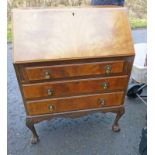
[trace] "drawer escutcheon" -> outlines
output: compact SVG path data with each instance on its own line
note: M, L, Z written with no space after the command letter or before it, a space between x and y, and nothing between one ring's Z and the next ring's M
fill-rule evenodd
M49 105L48 108L50 112L53 112L55 110L55 106L51 105Z
M109 85L109 83L108 82L104 82L100 85L104 88L102 89L107 89Z
M44 78L46 79L50 79L51 77L51 75L49 71L45 71L44 74Z
M48 89L47 92L48 96L52 96L54 94L54 90L52 89Z
M107 75L111 73L111 71L112 67L110 65L106 65L105 68L105 72Z
M105 100L101 98L100 99L99 97L98 102L101 106L104 106L105 104Z

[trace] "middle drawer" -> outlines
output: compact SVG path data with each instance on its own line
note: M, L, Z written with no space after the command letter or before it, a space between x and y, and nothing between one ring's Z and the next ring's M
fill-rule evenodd
M70 80L50 82L39 83L31 84L23 84L22 86L23 92L25 99L46 98L49 97L70 96L82 94L86 94L93 93L109 91L118 90L122 90L126 89L128 82L128 76L126 75L123 76L120 76L100 78L94 78L75 80Z

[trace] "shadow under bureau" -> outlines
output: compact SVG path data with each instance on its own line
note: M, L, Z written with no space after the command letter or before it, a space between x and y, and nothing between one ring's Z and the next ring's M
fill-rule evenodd
M116 113L116 117L112 126L113 131L120 131L118 122L120 118L124 113L124 103L125 95L134 59L134 51L130 27L128 22L127 11L124 7L103 7L73 8L33 9L14 9L12 14L13 20L13 62L24 103L26 114L26 125L32 132L32 143L37 143L39 139L33 124L56 117L77 117L94 112L112 112Z

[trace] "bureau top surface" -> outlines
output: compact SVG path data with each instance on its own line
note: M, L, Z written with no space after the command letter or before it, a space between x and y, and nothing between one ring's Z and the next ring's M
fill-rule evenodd
M116 56L123 56L134 55L134 51L132 39L131 34L131 30L128 21L127 11L126 8L120 7L90 7L86 8L67 8L35 9L14 9L12 13L13 21L13 55L14 63L31 62L35 62L57 60L78 59L103 57Z

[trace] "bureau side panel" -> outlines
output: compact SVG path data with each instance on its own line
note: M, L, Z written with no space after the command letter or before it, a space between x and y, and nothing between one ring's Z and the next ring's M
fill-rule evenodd
M22 73L22 67L21 66L17 64L13 64L15 71L17 79L17 80L22 97L23 101L23 102L25 109L26 114L28 114L28 111L27 111L25 98L23 93L22 84L21 85L22 80L22 76L21 71Z

